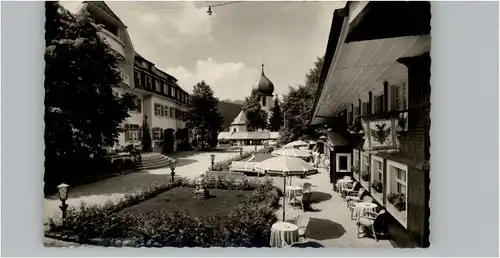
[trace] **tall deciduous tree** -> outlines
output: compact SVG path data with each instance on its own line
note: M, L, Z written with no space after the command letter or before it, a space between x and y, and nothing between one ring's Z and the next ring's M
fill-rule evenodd
M105 147L113 145L117 140L120 130L120 125L129 115L127 110L135 106L132 95L125 94L121 97L113 96L112 89L122 80L118 71L118 55L98 35L99 27L85 14L73 15L60 6L58 2L45 2L46 12L46 25L45 80L44 84L45 92L45 163L46 171L45 175L46 183L50 181L67 179L77 173L76 171L81 165L103 155ZM90 173L88 170L80 173Z
M208 138L210 146L214 146L217 141L217 134L221 129L223 122L223 118L218 109L218 104L219 100L215 97L213 91L210 86L203 81L199 82L193 88L193 94L191 95L187 110L187 127L195 130L197 134L201 134L201 144L203 149L205 138Z
M269 123L270 130L275 132L280 130L283 123L283 118L281 109L278 97L277 96L274 100L274 104L271 113L271 117Z
M248 128L252 130L264 129L267 128L267 113L262 108L260 104L260 96L256 91L252 91L250 97L246 97L242 108L245 112L248 122Z
M300 85L296 88L290 87L289 93L284 96L283 105L283 113L285 117L285 127L281 130L280 137L280 142L288 142L299 139L301 136L314 134L314 131L309 126L310 119L313 112L314 104L324 60L324 56L323 58L318 58L314 65L306 75L305 85Z

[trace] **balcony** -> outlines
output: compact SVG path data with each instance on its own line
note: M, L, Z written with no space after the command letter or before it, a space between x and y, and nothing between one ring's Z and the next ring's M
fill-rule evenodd
M99 34L105 42L107 42L111 47L113 49L123 56L124 57L125 57L125 53L124 44L118 37L109 31L105 29L102 29L100 33L99 31Z

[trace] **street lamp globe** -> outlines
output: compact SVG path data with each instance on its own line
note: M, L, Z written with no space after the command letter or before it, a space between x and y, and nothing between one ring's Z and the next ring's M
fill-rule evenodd
M215 159L215 154L211 154L210 156L211 158L212 163Z
M68 191L69 185L63 183L58 186L57 186L59 194L59 199L62 201L66 201L68 196Z

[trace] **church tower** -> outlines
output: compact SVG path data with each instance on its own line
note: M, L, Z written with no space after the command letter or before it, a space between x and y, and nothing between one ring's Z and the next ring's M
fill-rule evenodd
M262 64L262 67L261 76L258 82L254 85L253 90L257 92L259 96L260 102L260 104L263 110L267 112L268 116L268 120L270 119L272 107L273 107L273 98L274 86L272 82L267 78L264 72L264 64Z

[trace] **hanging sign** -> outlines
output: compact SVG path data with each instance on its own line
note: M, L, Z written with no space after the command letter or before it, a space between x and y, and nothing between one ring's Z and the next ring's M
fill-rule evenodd
M376 154L380 152L399 152L400 148L400 144L397 136L397 132L398 118L380 118L376 119L362 119L362 126L365 133L365 141L363 147L364 151L372 154Z

